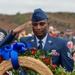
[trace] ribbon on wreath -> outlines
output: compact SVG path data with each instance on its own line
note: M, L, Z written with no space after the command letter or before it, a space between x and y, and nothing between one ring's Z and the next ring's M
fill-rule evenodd
M19 66L18 58L18 54L20 54L24 52L28 49L30 49L30 44L28 43L22 44L24 43L15 43L11 45L6 45L1 49L0 50L0 56L3 56L4 60L9 60L11 57L11 60L13 68L17 69L18 67L19 69L20 64Z

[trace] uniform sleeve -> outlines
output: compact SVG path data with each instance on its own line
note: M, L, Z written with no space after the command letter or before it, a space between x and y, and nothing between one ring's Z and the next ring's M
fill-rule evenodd
M74 66L74 62L72 58L71 53L68 47L67 46L66 42L64 42L61 50L61 65L66 68L67 71L69 72L73 71Z
M12 35L12 31L8 34L7 35L0 43L0 48L7 44L10 44L13 40L16 34Z

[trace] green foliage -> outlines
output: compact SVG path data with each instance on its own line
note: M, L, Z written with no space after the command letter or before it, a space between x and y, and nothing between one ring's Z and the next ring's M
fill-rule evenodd
M55 55L49 51L51 50L47 50L47 52L43 53L45 52L41 50L37 50L34 48L30 49L32 50L27 50L27 51L21 54L18 55L21 56L28 56L33 58L38 59L44 63L52 72L54 75L75 75L75 70L74 68L73 72L66 72L66 69L61 66L61 65L57 67L55 64L52 64L52 57L51 59L52 55ZM40 74L33 70L29 68L25 67L24 66L24 70L27 74L28 75L40 75ZM19 69L18 71L13 69L13 71L12 69L13 75L19 75ZM47 62L47 58L49 60L50 58L50 63L48 60ZM47 53L46 55L45 57L45 53ZM56 54L56 56L57 56L57 55Z

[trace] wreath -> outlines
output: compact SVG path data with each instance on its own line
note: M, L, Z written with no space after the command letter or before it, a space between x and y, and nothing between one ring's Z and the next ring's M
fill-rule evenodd
M52 57L55 57L59 55L58 52L57 52L55 50L54 51L50 52L50 50L45 51L45 52L42 50L39 49L39 50L36 50L36 48L31 48L30 44L29 43L23 44L23 43L15 43L11 45L6 45L4 47L0 49L0 62L1 63L0 66L2 65L2 63L4 64L4 63L7 63L10 62L12 65L11 68L14 68L9 71L6 71L6 69L5 69L6 72L5 72L5 75L9 75L8 73L10 72L12 72L12 75L19 75L20 71L22 71L28 75L34 74L33 75L40 75L41 74L41 75L49 75L48 73L50 73L50 75L53 75L54 74L54 75L75 75L75 71L73 70L73 72L70 73L66 72L66 69L65 68L62 68L62 66L61 65L58 68L57 65L54 64L52 64ZM33 62L33 60L36 60L36 62L34 61L34 63L37 63L37 65L36 64L32 64L33 66L30 66L32 61ZM45 71L45 69L43 70L44 67L43 67L45 65L46 68L47 69L47 72ZM18 63L21 62L22 58L25 59L23 60L24 62L22 62L22 64ZM43 70L44 74L42 74L42 72L40 72L40 70ZM42 64L42 65L39 65L39 67L37 66L39 62L39 64ZM32 68L34 65L36 68ZM40 68L40 66L42 66L42 69ZM22 64L24 64L25 65L25 67ZM27 61L24 61L24 60L27 60ZM22 68L19 67L22 66ZM0 67L1 69L0 70L3 69ZM38 69L40 69L39 72ZM5 60L4 62L3 60ZM28 66L26 67L26 65ZM1 73L0 75L2 75ZM25 65L26 62L26 65ZM30 60L32 60L30 61ZM40 61L42 61L40 62ZM43 65L43 64L45 64ZM51 70L49 71L49 70ZM4 74L4 72L3 73ZM3 62L2 61L3 61ZM27 64L28 64L28 65ZM42 65L43 65L43 66ZM7 66L6 66L7 67ZM22 70L21 70L22 69ZM45 72L44 71L45 71Z

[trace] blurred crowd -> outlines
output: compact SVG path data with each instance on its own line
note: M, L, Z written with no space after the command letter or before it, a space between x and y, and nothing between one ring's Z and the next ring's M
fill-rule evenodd
M55 30L57 29L52 26L49 27L49 32L51 36L56 37L58 37L66 40L67 41L67 45L72 54L72 57L75 63L75 33L71 30L73 29L68 29L65 31L61 31Z
M66 40L67 41L67 45L68 47L71 51L75 50L75 35L73 31L71 30L73 29L68 29L65 31L61 31L55 30L57 29L52 26L49 27L49 32L51 36L56 37L58 37Z

